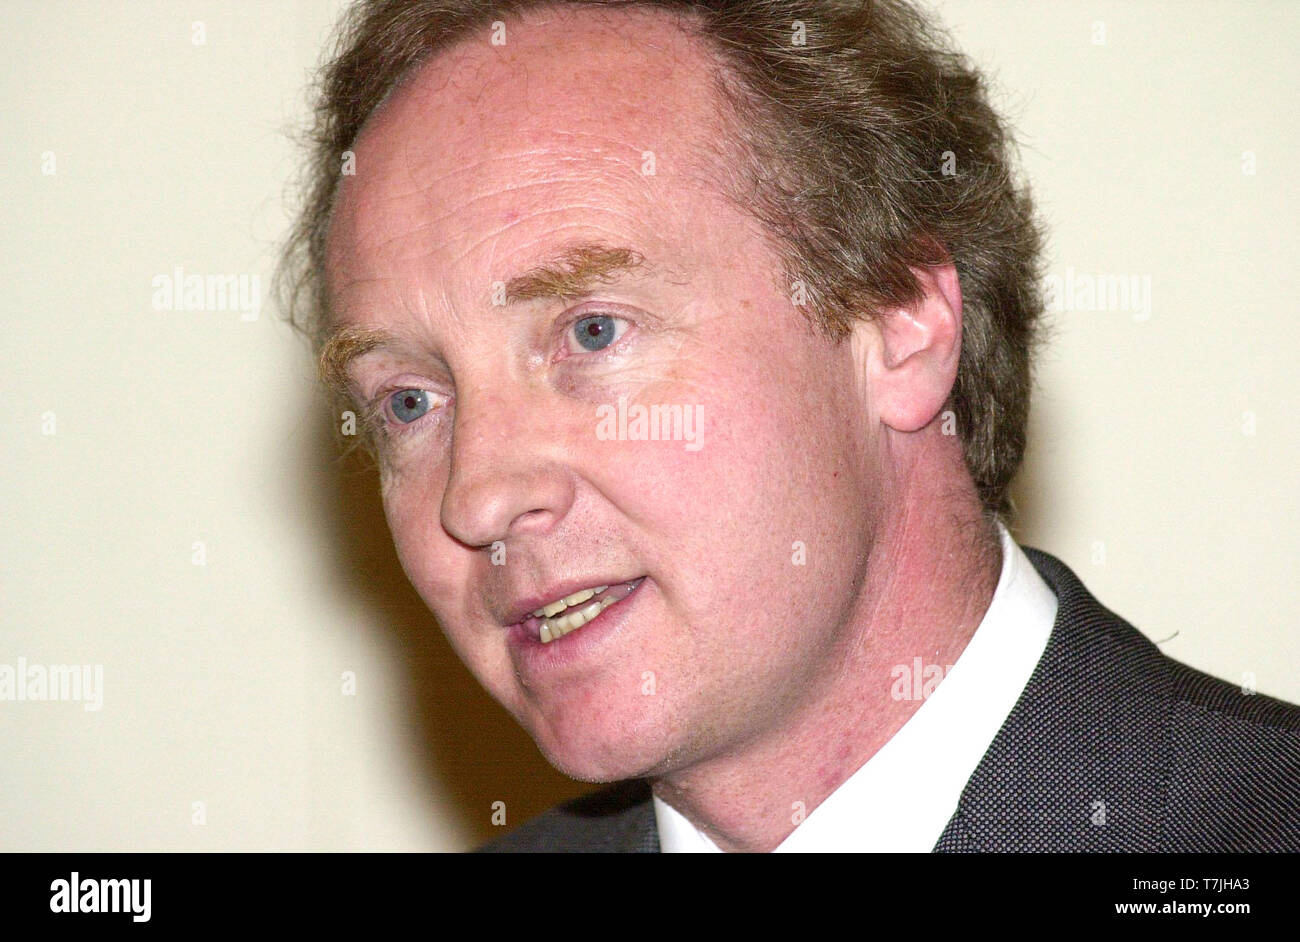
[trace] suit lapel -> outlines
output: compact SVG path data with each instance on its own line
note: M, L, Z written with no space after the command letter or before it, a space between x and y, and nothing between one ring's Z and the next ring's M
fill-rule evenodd
M1160 825L1166 797L1162 763L1167 750L1170 680L1167 662L1151 642L1095 600L1069 568L1049 554L1026 548L1027 556L1058 597L1058 612L1045 650L1022 694L963 791L956 811L936 845L935 851L1157 851L1161 845Z
M631 852L644 853L660 853L661 849L658 836L656 818L653 811L653 803L647 803L636 830L631 836L632 842Z
M625 853L659 853L661 849L659 843L656 820L649 785L645 783L645 798L630 809L611 836L614 846L609 850Z
M594 852L635 853L660 853L660 848L650 783L642 778L619 783L567 806L568 821L566 831L579 822L588 835L578 841L578 849Z

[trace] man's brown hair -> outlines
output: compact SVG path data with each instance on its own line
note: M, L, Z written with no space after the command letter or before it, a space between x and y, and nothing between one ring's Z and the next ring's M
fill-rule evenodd
M1023 457L1031 387L1031 354L1041 313L1041 236L1028 190L1014 179L1011 137L988 101L983 78L924 15L903 0L362 0L349 10L319 83L301 213L289 236L277 279L288 319L320 349L330 325L324 274L325 242L345 151L351 149L366 120L413 68L461 40L488 36L493 25L535 8L575 5L665 10L675 14L683 29L703 40L717 67L715 80L732 140L724 144L735 162L721 187L725 195L764 222L783 261L782 282L816 327L841 340L854 319L921 300L922 289L911 270L952 261L959 275L963 299L962 350L950 405L964 455L986 513L1008 512L1007 489ZM366 429L360 441L374 454Z

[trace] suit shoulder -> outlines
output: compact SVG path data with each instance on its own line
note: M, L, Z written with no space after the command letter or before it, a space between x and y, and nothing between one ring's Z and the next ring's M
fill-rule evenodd
M1203 712L1217 714L1248 726L1272 729L1293 734L1300 733L1300 706L1265 695L1252 692L1174 660L1170 660L1171 696L1190 713Z
M1019 838L1018 847L1113 850L1196 852L1300 851L1300 706L1247 690L1172 659L1125 620L1099 603L1065 564L1049 554L1025 548L1033 564L1058 597L1058 614L1047 649L1010 721L980 788L997 796L1010 775L1021 775L1019 805L1040 831ZM1081 781L1113 811L1106 827L1077 827L1058 818L1061 795L1079 788ZM1004 837L991 826L982 829L974 811L1006 819L1009 812L986 801L965 815L966 824L977 831L968 843L985 847ZM1051 763L1027 763L1025 757L1052 756Z
M1190 852L1208 850L1235 852L1300 851L1300 706L1248 691L1176 661L1170 661L1172 706L1167 717L1170 754L1166 775L1171 814L1166 826L1170 850Z
M644 780L631 780L612 785L556 806L520 826L513 831L478 848L478 853L536 853L645 851L658 850L650 788Z

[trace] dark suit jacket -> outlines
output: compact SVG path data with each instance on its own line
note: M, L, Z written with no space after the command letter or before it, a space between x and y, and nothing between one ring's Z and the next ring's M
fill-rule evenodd
M1168 658L1132 626L1097 602L1066 564L1039 550L1025 552L1058 598L1058 612L1045 650L1020 698L967 783L954 814L933 850L940 852L1075 851L1102 852L1300 851L1300 707L1240 689ZM634 779L556 807L480 849L492 852L574 851L659 852L659 843L648 783Z

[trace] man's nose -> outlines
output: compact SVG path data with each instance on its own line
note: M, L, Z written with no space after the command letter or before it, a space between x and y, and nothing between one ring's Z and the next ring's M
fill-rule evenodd
M461 392L457 399L452 439L450 469L441 509L442 524L449 534L469 546L482 547L526 533L543 534L564 517L573 502L573 482L565 459L565 446L534 396L496 386Z

